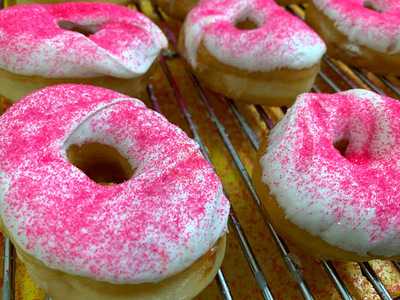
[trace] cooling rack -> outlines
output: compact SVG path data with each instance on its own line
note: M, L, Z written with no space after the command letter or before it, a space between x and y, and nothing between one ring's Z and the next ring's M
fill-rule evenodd
M364 263L323 261L319 262L296 250L294 246L281 239L269 222L251 179L251 175L260 141L268 132L284 115L286 108L268 107L241 104L206 90L188 68L175 49L180 24L170 19L148 0L140 0L129 6L145 13L160 25L169 38L170 47L160 58L153 78L147 89L147 94L143 99L149 107L163 114L172 122L184 129L199 145L204 155L214 166L224 185L224 191L232 205L229 221L228 247L225 260L214 281L204 292L199 295L197 299L303 299L397 299L400 295L400 264L396 262L376 260ZM363 70L351 68L340 62L324 56L321 70L313 88L313 92L324 92L331 93L352 88L364 88L395 98L400 98L400 82L398 78L377 76ZM9 239L4 239L3 244L2 262L3 274L2 299L50 299L32 283L24 267L16 257ZM304 18L304 6L290 5L287 10L300 18ZM0 114L7 108L7 102L0 99Z

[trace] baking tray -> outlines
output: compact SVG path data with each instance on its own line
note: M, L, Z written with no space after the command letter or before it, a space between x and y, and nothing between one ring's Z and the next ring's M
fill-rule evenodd
M196 298L205 300L222 299L340 299L390 300L400 296L400 264L396 262L376 260L364 263L344 262L316 261L297 250L289 243L281 239L270 224L252 183L251 176L256 158L256 152L262 138L284 115L286 108L274 107L270 108L257 105L247 105L232 101L205 89L188 68L175 49L176 41L180 26L178 22L171 20L147 0L142 0L128 5L133 9L141 10L159 24L170 40L170 47L160 58L153 77L147 89L147 94L143 101L150 107L165 115L169 120L183 129L198 142L204 154L213 164L224 185L225 192L232 206L229 222L228 245L225 260L215 280ZM391 76L383 77L361 70L348 67L342 63L324 56L321 70L313 88L314 92L324 92L331 93L352 88L363 88L400 99L400 79ZM22 300L49 299L31 280L27 274L25 268L16 257L12 246L6 238L1 244L2 290L3 300L14 299ZM290 5L287 10L301 18L304 18L304 6ZM6 110L8 102L0 97L0 114Z

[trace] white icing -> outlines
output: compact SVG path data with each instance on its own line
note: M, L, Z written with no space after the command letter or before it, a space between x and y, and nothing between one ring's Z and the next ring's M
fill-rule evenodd
M104 76L111 76L121 78L132 78L140 76L146 73L159 54L161 49L168 46L167 39L158 27L147 18L139 13L117 5L97 3L66 3L51 5L21 5L2 10L0 14L0 68L17 74L30 76L35 75L52 78L82 78ZM89 29L98 28L97 32L87 37L78 32L66 30L59 27L58 22L65 20L52 12L53 7L63 11L74 23ZM11 15L14 19L20 17L22 22L27 22L26 27L9 31L9 26L15 26L8 21ZM84 9L91 8L92 12L83 17L75 11L80 7ZM42 33L41 27L45 27L46 32ZM32 20L28 18L30 13L32 16ZM98 13L93 12L98 8Z
M319 9L334 22L337 29L347 37L350 41L370 48L381 53L396 54L400 52L400 2L397 0L372 0L368 1L360 0L312 0L315 5ZM377 13L364 7L364 3L368 4L382 12Z
M251 71L269 71L281 68L301 69L313 66L319 62L326 49L325 45L318 35L309 28L300 20L286 12L271 0L255 1L257 0L213 1L206 0L202 2L190 12L185 22L184 27L186 56L189 62L195 68L197 64L197 51L202 42L207 50L221 62L234 67ZM247 18L253 20L260 27L254 30L238 30L234 24Z
M65 272L109 282L121 284L129 283L158 282L184 270L207 252L226 231L229 204L222 191L222 186L212 168L203 158L196 143L181 130L171 124L161 115L145 107L141 101L127 98L108 90L82 85L61 85L47 88L24 98L1 117L0 133L0 171L14 174L10 180L5 180L0 172L0 194L11 185L12 196L0 197L1 218L8 231L21 248L41 261L47 266ZM125 156L136 169L133 177L121 184L103 186L96 183L68 161L66 151L70 145L97 142L113 146ZM17 123L33 108L38 116L29 122ZM18 151L12 162L7 159L9 151ZM12 139L3 138L8 130L14 130ZM24 140L36 140L25 148Z
M388 167L393 172L400 172L400 166L395 163L400 154L396 143L399 143L398 134L392 131L395 125L396 115L386 109L386 100L377 94L364 90L351 90L333 95L319 94L304 94L299 97L293 107L289 109L286 115L272 130L269 137L267 150L260 160L262 171L262 180L269 188L270 192L284 211L287 218L296 225L334 246L363 255L371 254L385 256L399 255L400 240L399 217L393 207L385 213L389 222L383 230L380 224L383 215L378 216L375 210L398 200L390 198L396 192L381 190L375 179L364 178L367 183L363 186L351 176L357 172L363 172L363 167L346 160L333 147L333 142L345 136L351 141L347 151L358 153L364 147L369 147L372 157L367 163L369 169L381 170L383 177ZM343 97L352 97L352 107L342 106ZM398 178L387 177L388 185L396 188ZM341 119L339 110L351 113L349 119ZM308 147L311 157L304 156L301 152L304 147ZM330 150L322 141L326 138L332 142ZM369 129L374 133L367 138ZM315 109L321 106L321 112ZM370 123L365 123L366 117ZM354 102L359 102L359 107Z
M2 200L3 201L4 198L7 191L8 191L10 182L8 178L5 173L4 173L0 171L0 204Z

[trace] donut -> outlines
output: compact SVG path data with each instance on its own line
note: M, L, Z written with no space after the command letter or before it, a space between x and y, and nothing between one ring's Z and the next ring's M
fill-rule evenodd
M166 14L173 18L181 20L184 20L189 11L200 1L198 0L155 0L155 4L159 6Z
M106 87L133 96L140 94L147 81L151 68L161 49L167 47L167 40L161 30L144 15L124 7L112 4L102 3L64 3L62 4L30 4L13 6L0 11L0 94L14 102L33 91L51 85L66 83L83 83Z
M400 170L399 160L400 156L400 105L397 100L382 96L366 90L357 89L333 94L302 94L285 116L272 130L260 150L253 179L263 204L278 232L307 253L321 259L344 261L365 261L377 258L388 259L398 259L400 255L400 223L398 181Z
M229 203L224 195L221 183L210 165L203 157L197 144L159 114L149 109L140 101L107 89L85 85L66 84L49 87L31 94L15 104L0 117L0 223L2 231L11 239L34 281L54 299L191 299L210 283L221 264L224 254Z
M230 0L222 1L204 0L189 13L185 21L180 37L179 46L180 52L186 59L195 74L208 88L238 101L276 106L291 105L297 95L310 89L320 68L320 60L326 50L323 41L306 24L296 17L290 14L272 0Z
M351 66L362 68L378 74L389 74L400 75L400 2L396 0L312 0L306 11L306 18L308 23L317 31L327 44L328 50L328 54L334 58L339 59Z

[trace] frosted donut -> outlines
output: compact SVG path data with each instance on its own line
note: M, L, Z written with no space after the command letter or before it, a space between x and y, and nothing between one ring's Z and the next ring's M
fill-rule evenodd
M275 106L290 105L297 95L310 89L320 68L320 60L325 51L325 46L322 40L305 24L299 19L290 14L272 0L236 0L216 1L204 0L192 10L185 21L180 38L180 51L186 58L194 72L207 87L234 99L246 102L263 104Z
M0 117L0 209L2 230L11 239L35 282L55 299L191 299L211 282L222 262L225 246L225 237L229 204L223 193L221 183L210 165L202 156L197 145L178 128L157 113L149 109L140 101L106 89L82 85L60 85L41 90L24 98Z
M170 16L177 19L182 20L184 20L189 11L200 1L198 0L155 0L155 3L159 6L160 6L162 10Z
M137 95L146 82L150 69L162 48L167 47L167 41L161 30L144 15L124 7L112 4L100 3L63 3L65 4L29 5L18 5L0 11L0 94L14 101L34 90L50 85L62 83L88 83L109 88L131 95Z
M368 70L380 74L386 74L391 73L396 75L400 75L400 2L396 0L312 0L309 5L306 12L307 22L318 32L327 44L329 55L342 61L349 65L367 69Z
M400 199L398 179L400 174L400 103L396 100L381 96L366 90L352 90L335 94L305 94L300 96L284 118L273 129L264 145L260 148L259 159L254 176L257 190L272 221L278 231L308 253L318 258L337 260L366 261L374 258L395 259L400 258Z

